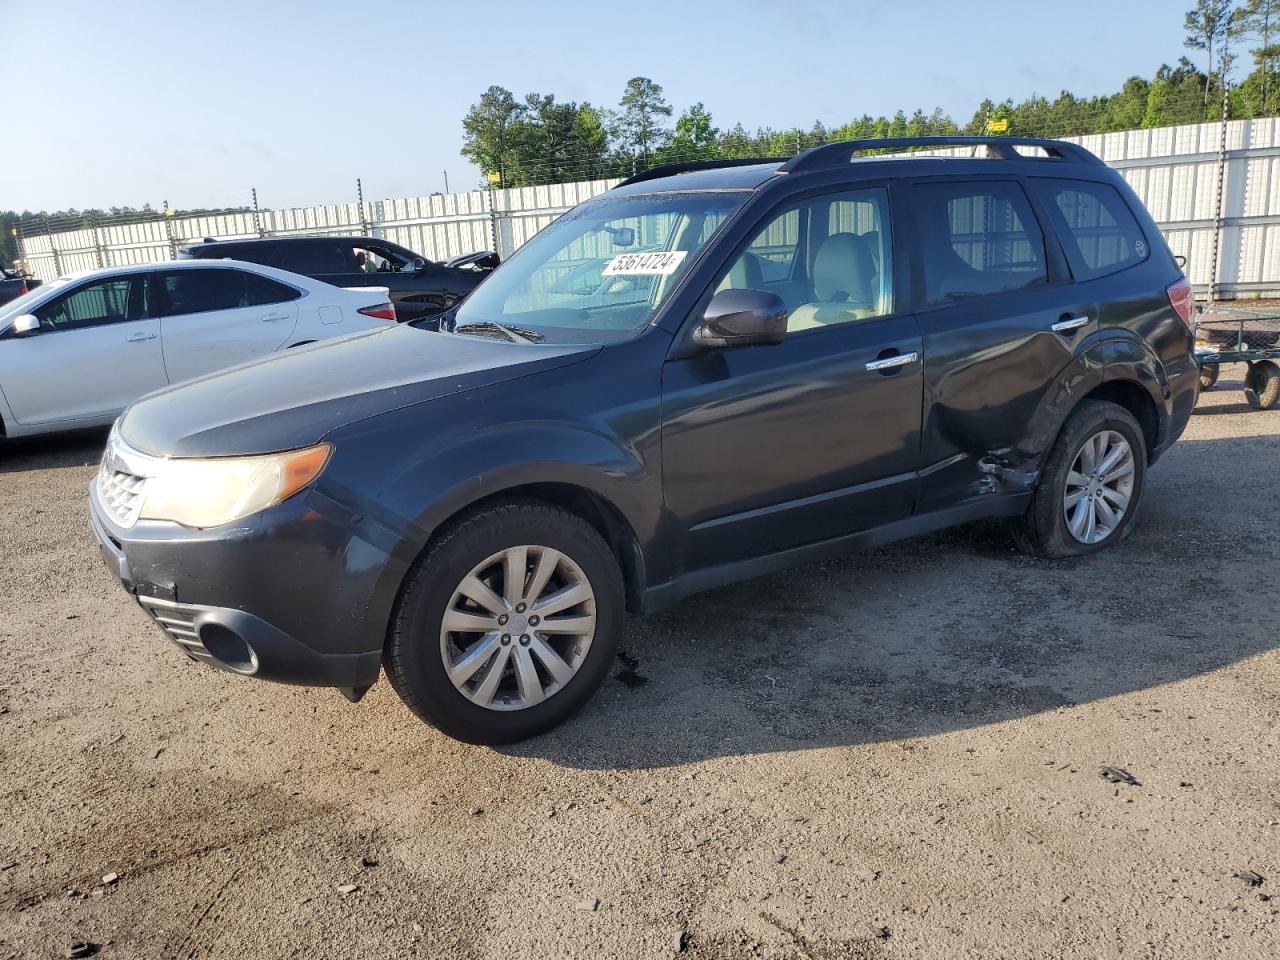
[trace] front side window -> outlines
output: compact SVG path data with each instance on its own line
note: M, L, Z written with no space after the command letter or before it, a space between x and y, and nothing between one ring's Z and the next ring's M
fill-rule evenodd
M549 225L516 252L459 306L449 326L457 333L505 339L526 339L570 343L601 343L629 337L650 322L722 224L746 197L745 193L719 192L611 197L607 195L577 207Z
M358 245L353 247L354 257L354 271L370 274L396 272L404 268L408 262L384 248Z
M44 330L54 331L71 330L146 318L148 314L146 273L88 283L36 309L35 314Z
M788 307L788 333L882 317L893 313L892 261L887 194L883 188L877 187L821 196L790 207L769 219L721 278L715 289L758 289L776 293Z
M926 304L935 305L957 300L1018 290L1048 282L1043 236L1026 197L1018 183L1003 181L979 182L938 182L914 185L914 195L923 256Z
M1136 220L1116 189L1105 183L1036 178L1031 181L1033 187L1062 217L1061 225L1068 235L1064 238L1074 273L1082 279L1089 279L1121 270L1147 259L1149 252L1148 245Z

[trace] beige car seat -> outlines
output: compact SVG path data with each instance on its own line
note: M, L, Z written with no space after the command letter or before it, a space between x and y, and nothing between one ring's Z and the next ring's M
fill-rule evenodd
M879 279L869 246L863 237L852 233L837 233L823 240L815 258L813 272L814 301L800 306L790 315L788 332L853 321L881 315Z

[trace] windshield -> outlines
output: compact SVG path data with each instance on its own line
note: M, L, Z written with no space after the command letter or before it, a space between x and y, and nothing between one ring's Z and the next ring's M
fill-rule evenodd
M0 306L0 328L7 327L12 318L28 312L38 298L42 298L51 291L67 284L71 280L66 277L60 277L34 288L29 289L27 293L12 300Z
M580 205L546 227L519 250L460 305L448 326L457 333L517 340L568 343L601 343L627 338L649 323L714 234L747 196L746 192L603 197Z

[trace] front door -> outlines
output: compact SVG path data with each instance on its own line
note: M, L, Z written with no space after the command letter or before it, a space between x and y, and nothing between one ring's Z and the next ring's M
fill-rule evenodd
M735 259L715 288L756 288L778 293L789 306L788 334L782 343L770 346L719 349L669 361L663 371L663 477L666 505L684 529L690 569L743 559L874 527L909 516L914 506L922 397L921 338L914 315L898 309L888 195L883 186L828 194L795 203L773 216Z
M176 383L272 353L286 344L297 322L299 290L256 274L230 267L159 270L156 275L163 316L161 323L164 363L170 383Z
M98 422L112 418L137 397L166 385L158 321L148 306L148 273L136 273L84 282L34 310L40 324L40 331L20 337L7 336L0 340L0 385L17 421L24 426L73 421Z

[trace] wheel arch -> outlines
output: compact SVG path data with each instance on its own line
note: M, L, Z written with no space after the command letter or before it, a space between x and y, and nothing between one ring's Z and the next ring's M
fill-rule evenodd
M1148 462L1154 458L1160 435L1160 412L1149 391L1136 380L1126 379L1112 379L1099 384L1081 398L1081 402L1088 400L1100 400L1113 403L1127 410L1138 422L1142 430Z
M634 613L640 611L646 583L645 563L638 536L631 523L617 506L600 493L575 483L560 481L535 481L511 486L491 492L460 507L442 524L436 527L424 548L428 550L446 527L462 516L479 511L494 503L515 500L535 500L554 505L585 520L605 541L615 556L622 574L627 610Z

